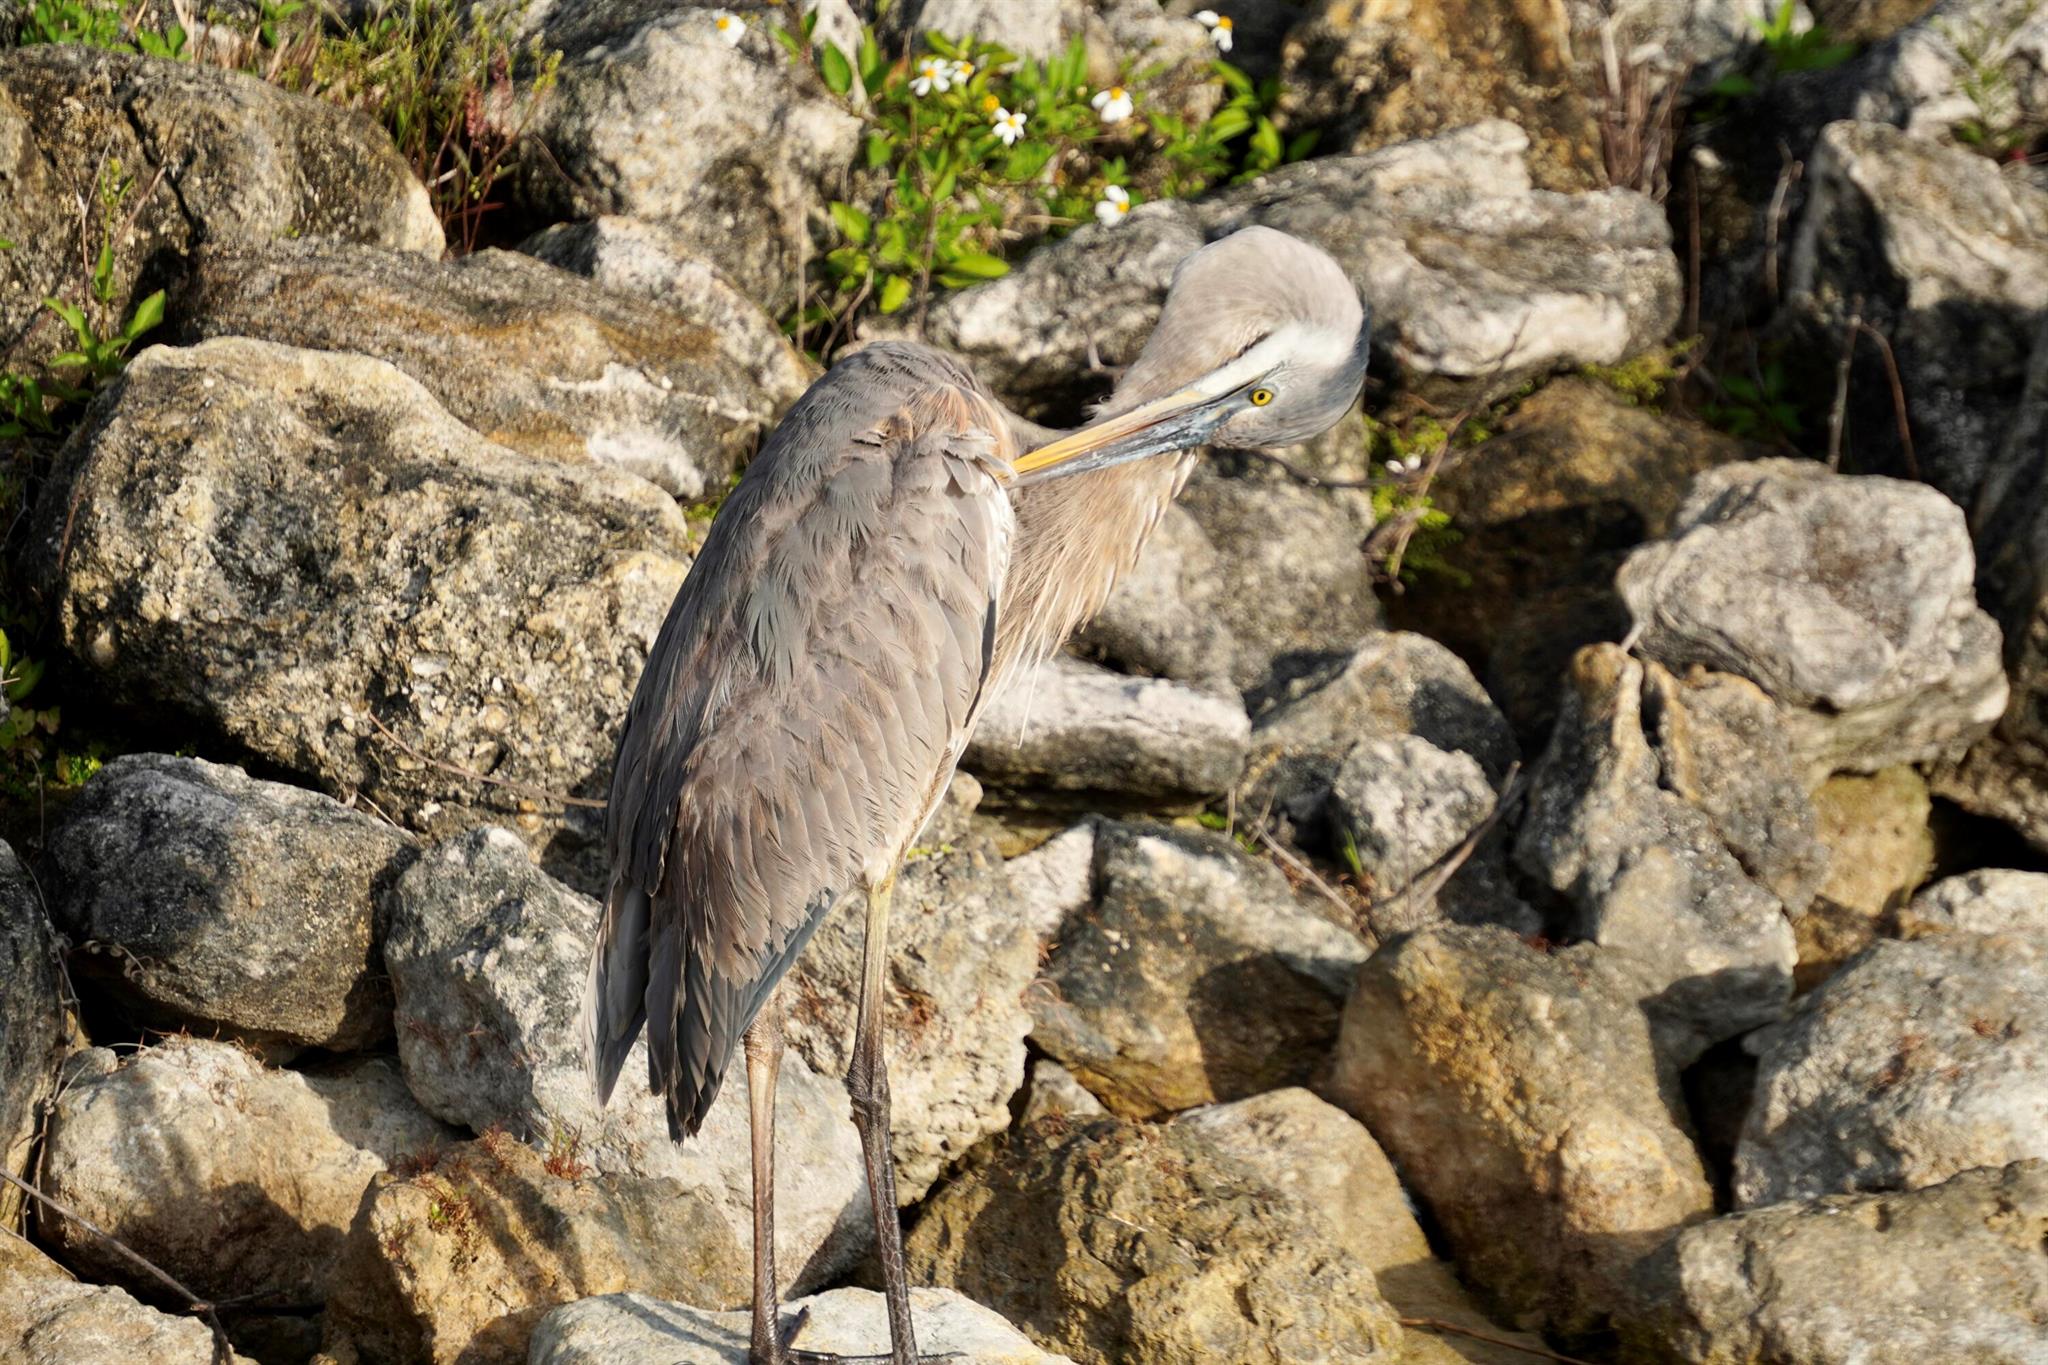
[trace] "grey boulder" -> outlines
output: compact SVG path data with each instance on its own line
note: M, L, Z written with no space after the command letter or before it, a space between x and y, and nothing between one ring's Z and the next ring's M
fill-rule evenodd
M1998 869L1986 869L1943 879L1924 889L1897 914L1902 936L1912 938L1940 932L1996 933L2013 932L2048 937L2048 873Z
M239 769L167 755L129 755L112 760L91 780L51 835L48 850L58 917L81 951L73 959L76 974L142 1024L157 1031L195 1030L269 1047L319 1047L347 1053L390 1037L390 996L379 953L382 895L416 851L410 836L320 793L250 778Z
M35 882L11 846L0 840L0 976L8 985L0 993L0 1169L17 1176L24 1174L36 1140L42 1106L56 1089L58 1066L68 1035L63 969L58 944ZM0 1224L13 1225L22 1197L9 1186L0 1198Z
M1962 510L1926 486L1886 478L1841 476L1812 461L1777 459L1722 466L1696 478L1667 538L1634 551L1616 580L1634 618L1636 648L1673 669L1698 664L1750 678L1784 708L1796 752L1817 779L1842 768L1864 771L1959 754L1988 730L2005 706L2008 691L2000 654L2000 630L1974 596L1975 558Z
M239 1352L216 1353L215 1338L205 1322L152 1308L116 1286L80 1282L20 1236L0 1236L0 1357L16 1365L127 1365L145 1360L153 1365L257 1365Z

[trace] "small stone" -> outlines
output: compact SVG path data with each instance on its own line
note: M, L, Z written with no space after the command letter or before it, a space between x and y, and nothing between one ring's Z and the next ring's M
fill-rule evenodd
M205 1322L148 1307L117 1287L81 1283L19 1236L0 1234L0 1357L14 1365L129 1365L133 1361L155 1365L257 1365L240 1353L216 1354L215 1338Z
M1983 870L1944 879L1923 890L1898 915L1900 935L1909 939L1947 931L1985 934L2010 932L2048 937L2048 873L2007 870Z

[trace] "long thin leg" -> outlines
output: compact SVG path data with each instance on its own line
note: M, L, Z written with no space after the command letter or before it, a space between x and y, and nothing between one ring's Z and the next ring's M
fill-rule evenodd
M783 1049L782 1011L778 990L773 990L745 1034L753 1187L753 1285L750 1365L786 1365L789 1340L802 1325L801 1318L787 1334L781 1329L774 1243L774 1141L776 1086Z
M884 1051L886 1002L885 987L889 911L895 878L893 872L881 882L868 888L862 982L851 1064L847 1079L853 1116L861 1141L891 1331L892 1365L916 1365L918 1358L912 1322L890 1143L890 1096Z

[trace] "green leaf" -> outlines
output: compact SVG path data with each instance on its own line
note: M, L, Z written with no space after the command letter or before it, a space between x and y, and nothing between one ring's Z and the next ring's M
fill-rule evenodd
M1297 135L1287 143L1283 158L1285 162L1292 163L1305 159L1310 155L1319 141L1321 134L1321 129L1310 129Z
M1245 96L1254 96L1256 92L1255 84L1247 74L1227 61L1219 59L1212 62L1212 69L1224 85L1234 93Z
M1709 94L1730 98L1739 98L1755 94L1758 88L1754 80L1738 73L1731 73L1716 80L1709 88Z
M137 306L122 334L124 340L131 343L159 325L163 320L165 308L165 291L160 289L141 301Z
M1270 119L1262 116L1257 120L1257 127L1250 143L1251 152L1268 166L1279 163L1283 149L1277 128Z
M834 200L829 206L829 211L834 223L844 238L856 245L864 245L868 242L872 229L872 220L866 212L855 206Z
M892 314L901 309L908 300L911 292L910 280L902 276L892 275L885 278L879 293L878 310L884 314Z
M828 89L834 94L845 95L851 89L854 75L852 66L845 54L835 45L828 43L820 47L817 53L820 73Z
M866 143L866 164L869 169L876 169L886 164L893 153L895 145L894 138L887 133L878 131L870 134Z
M769 27L769 31L772 38L789 52L792 57L802 61L804 54L803 41L780 24Z
M43 302L44 307L55 313L69 325L81 347L87 346L95 340L82 309L54 298L45 298Z
M945 263L949 273L974 279L984 280L1000 278L1008 273L1009 265L1000 258L980 251L967 251L953 257Z
M871 25L863 25L857 61L864 88L872 92L879 89L888 69L888 65Z

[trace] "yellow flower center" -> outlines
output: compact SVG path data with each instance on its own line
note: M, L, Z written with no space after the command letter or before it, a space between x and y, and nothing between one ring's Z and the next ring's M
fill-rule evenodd
M1000 101L993 94L984 96L981 105L984 111L992 113L1000 107Z
M1227 16L1219 16L1216 22L1215 26L1218 30L1225 31L1230 31L1233 27L1232 20Z
M730 16L720 16L715 19L715 26L721 33L729 30L733 21Z

